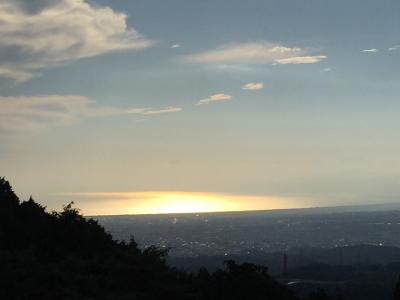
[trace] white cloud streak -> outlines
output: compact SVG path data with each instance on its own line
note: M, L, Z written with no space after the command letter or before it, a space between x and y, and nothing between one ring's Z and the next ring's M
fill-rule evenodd
M83 96L73 96L47 95L45 96L5 97L0 97L0 132L5 131L18 131L37 132L52 126L57 126L75 123L85 118L102 117L108 117L128 115L154 115L178 112L183 109L178 107L156 108L133 108L131 107L125 108L99 105L95 102Z
M264 86L263 82L253 82L245 84L242 88L244 90L259 90L264 88Z
M11 78L18 81L26 81L34 77L34 72L45 68L55 66L86 57L91 57L118 50L141 49L151 46L153 42L144 38L132 28L128 28L126 23L127 15L116 12L109 7L104 7L90 4L83 0L2 0L0 4L0 76Z
M145 115L155 115L167 113L171 113L178 112L182 111L182 108L178 107L166 107L168 108L158 109L147 109L145 110L140 114Z
M395 51L400 50L400 45L396 45L387 49L389 50L387 51Z
M280 59L276 59L276 62L279 64L313 64L321 61L327 58L327 56L322 55L320 56L302 56L292 57Z
M207 98L199 100L199 102L195 105L201 105L208 104L212 103L225 101L230 100L233 98L231 95L229 95L222 93L217 93L219 94L215 94Z
M189 55L182 58L182 61L188 63L205 63L214 64L218 63L249 64L314 64L328 57L325 55L312 55L309 50L296 47L291 48L279 44L262 41L260 42L245 43L237 44L225 45L217 48L217 49Z
M182 46L179 44L174 44L169 47L172 49L179 48Z
M372 48L370 49L366 49L362 50L363 53L367 53L371 54L379 52L378 51L378 49Z

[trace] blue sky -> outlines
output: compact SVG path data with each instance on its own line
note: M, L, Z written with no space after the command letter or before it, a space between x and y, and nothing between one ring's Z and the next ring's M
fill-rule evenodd
M143 192L164 191L265 196L265 205L257 202L260 208L270 208L268 197L289 197L293 206L320 206L398 201L399 192L399 131L400 3L396 1L180 1L65 0L5 1L0 6L0 19L5 23L0 32L0 169L24 198L31 194L51 208L57 208L74 194L82 208L88 200L94 205L101 202L76 195L85 192Z

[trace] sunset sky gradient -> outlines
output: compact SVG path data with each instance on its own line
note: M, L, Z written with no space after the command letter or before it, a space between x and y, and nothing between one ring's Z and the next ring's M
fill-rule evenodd
M400 1L251 0L247 1L229 0L214 1L160 0L133 1L117 0L3 0L0 5L0 175L10 180L21 198L32 196L50 209L58 209L72 199L87 214L108 214L260 209L378 203L400 201L400 103Z

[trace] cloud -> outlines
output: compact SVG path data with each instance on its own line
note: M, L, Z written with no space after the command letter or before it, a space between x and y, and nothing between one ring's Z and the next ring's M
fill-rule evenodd
M309 64L316 63L328 57L324 55L312 55L309 50L296 47L291 48L279 44L262 41L261 42L245 43L225 45L217 48L217 49L189 55L182 58L182 61L188 63L207 63L214 64L218 63L251 64Z
M182 47L181 46L180 44L174 44L170 46L171 49L178 48Z
M178 107L166 107L168 108L158 109L148 109L142 112L143 115L155 115L167 113L171 113L178 112L182 111L182 108Z
M368 53L373 54L371 53L376 53L379 51L377 49L373 48L369 49L365 49L361 51L364 53Z
M324 72L331 72L332 70L332 68L328 67L324 68L321 70Z
M396 45L387 49L389 50L387 51L395 51L400 50L400 45Z
M311 64L319 62L322 60L327 58L327 56L322 55L320 56L300 56L287 58L279 59L274 60L279 64Z
M264 88L264 86L263 82L253 82L245 84L242 88L244 90L259 90Z
M0 77L2 77L11 78L20 83L28 81L34 77L34 74L33 74L29 72L14 70L13 68L1 67L0 65Z
M0 6L0 76L11 78L18 81L26 81L33 77L35 71L45 68L59 65L82 58L95 56L118 50L141 49L151 46L153 42L145 38L133 29L127 27L126 14L115 12L109 7L90 4L83 0L2 0Z
M201 100L195 105L200 105L209 104L215 102L219 102L223 101L230 100L233 98L231 95L228 95L223 93L219 93L214 95L213 95L207 98Z
M65 125L78 122L84 118L121 116L134 114L139 115L153 115L177 112L183 110L178 107L156 108L134 108L130 107L126 108L100 105L84 96L73 96L47 95L45 96L5 97L0 97L0 132L5 131L22 131L37 132L52 126Z

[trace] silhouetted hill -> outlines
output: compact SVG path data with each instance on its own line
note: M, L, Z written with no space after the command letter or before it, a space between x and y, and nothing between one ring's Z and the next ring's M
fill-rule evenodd
M291 291L270 277L267 272L267 268L247 263L237 264L233 261L226 261L225 269L210 273L204 269L195 274L181 272L166 265L165 258L167 251L153 246L140 250L133 239L129 242L117 242L94 220L85 218L70 204L65 206L62 212L49 213L32 199L22 203L13 191L10 185L4 178L0 178L0 299L113 299L263 299L286 300L295 299Z

